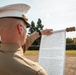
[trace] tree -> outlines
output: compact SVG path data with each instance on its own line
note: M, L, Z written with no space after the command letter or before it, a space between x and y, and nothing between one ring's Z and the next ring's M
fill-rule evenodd
M36 32L36 29L34 21L32 21L29 29L29 34L32 34L35 30Z
M38 19L37 25L36 26L36 30L42 30L44 26L43 24L42 26L42 22L41 19Z
M29 33L30 35L34 32L40 30L42 30L44 26L43 24L42 26L42 22L40 18L39 18L36 25L35 24L33 20L31 23L31 25L29 29ZM34 41L33 45L39 45L40 43L41 37L38 38L38 39Z
M73 44L74 42L72 38L66 38L66 44Z

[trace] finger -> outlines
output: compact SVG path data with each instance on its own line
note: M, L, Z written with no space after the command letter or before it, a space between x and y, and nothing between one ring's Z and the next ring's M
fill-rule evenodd
M53 31L49 31L48 30L47 35L53 34Z
M53 29L45 29L48 31L53 31Z

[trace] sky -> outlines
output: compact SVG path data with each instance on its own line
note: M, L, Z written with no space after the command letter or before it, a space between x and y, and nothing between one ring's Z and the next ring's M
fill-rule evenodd
M0 0L0 7L5 5L17 3L25 3L30 5L31 7L32 8L28 11L27 16L29 18L29 22L30 24L32 20L33 21L35 22L35 25L39 17L42 21L43 26L44 24L44 29L48 28L52 28L55 32L55 30L59 30L66 29L68 27L72 27L72 26L76 27L76 0ZM76 32L72 32L65 34L68 36L66 37L75 38L76 36Z

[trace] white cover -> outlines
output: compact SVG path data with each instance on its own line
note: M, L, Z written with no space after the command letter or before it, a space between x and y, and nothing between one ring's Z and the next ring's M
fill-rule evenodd
M11 16L18 17L22 17L22 14L26 14L30 8L30 6L26 4L10 4L12 5L7 5L3 7L0 7L0 17L6 17L9 16L7 17Z

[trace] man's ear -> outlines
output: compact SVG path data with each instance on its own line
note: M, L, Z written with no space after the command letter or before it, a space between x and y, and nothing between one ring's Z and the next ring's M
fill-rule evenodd
M23 30L23 26L20 24L18 24L17 27L17 29L20 35L22 35Z

